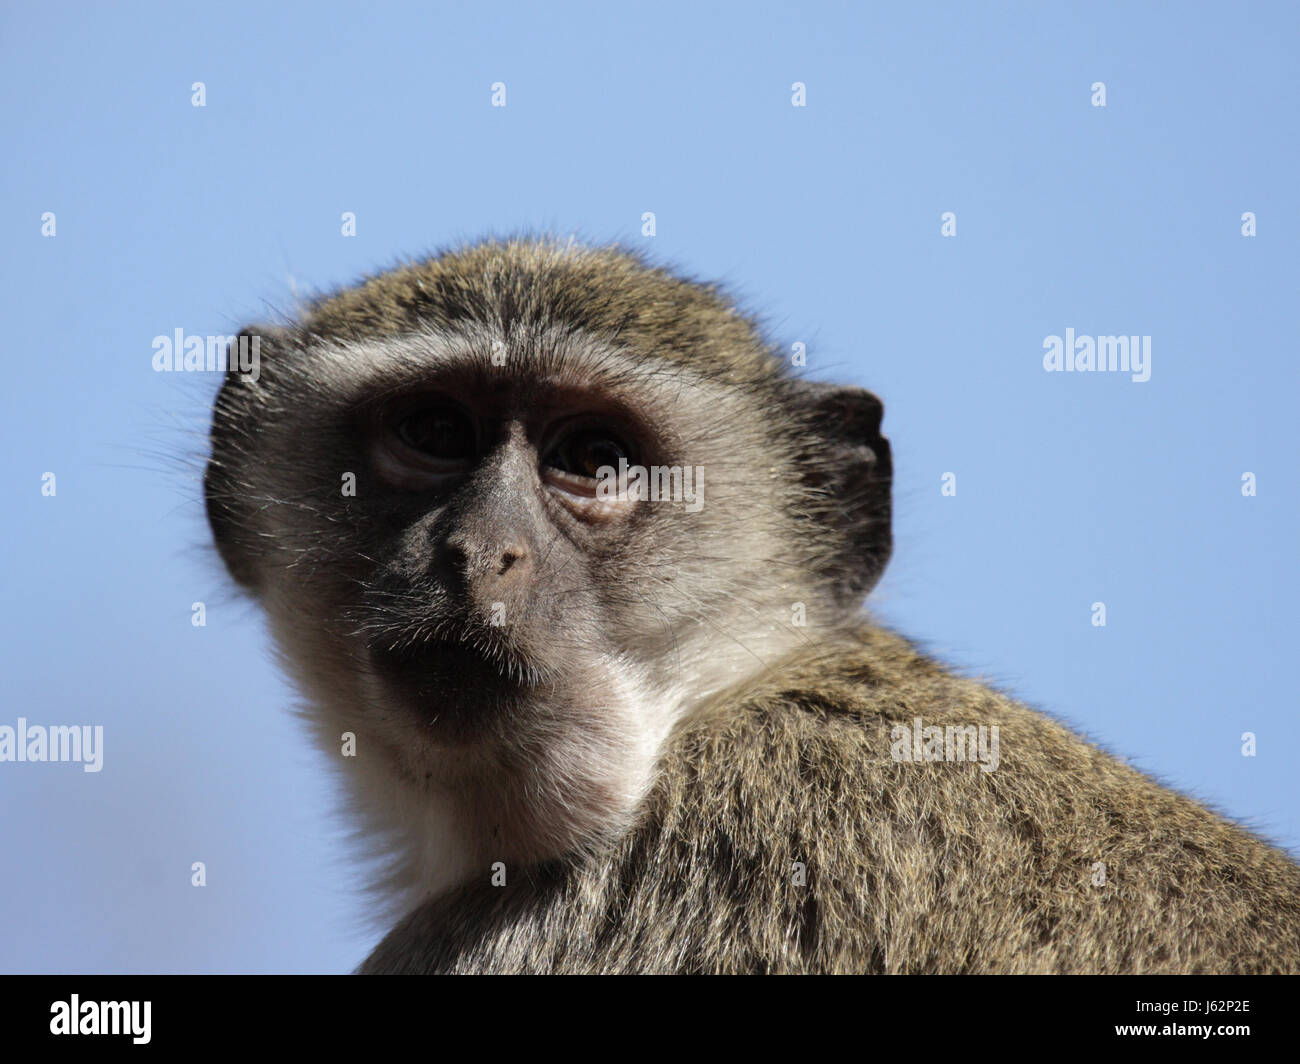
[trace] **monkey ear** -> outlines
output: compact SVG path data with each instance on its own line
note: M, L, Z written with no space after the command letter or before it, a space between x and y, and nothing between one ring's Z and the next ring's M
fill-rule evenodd
M254 516L248 505L249 486L238 482L237 470L256 460L255 449L259 433L260 393L257 387L267 355L288 343L289 332L278 327L257 325L240 329L230 347L225 376L214 405L210 435L210 455L203 479L207 516L217 550L235 581L252 591L258 582L254 550L258 539L252 527Z
M884 404L873 394L863 389L802 380L792 382L792 398L802 430L798 443L804 483L813 496L807 514L817 527L809 533L816 541L829 534L836 540L818 553L821 572L831 581L842 606L856 606L877 582L892 552L892 456L888 440L880 432Z

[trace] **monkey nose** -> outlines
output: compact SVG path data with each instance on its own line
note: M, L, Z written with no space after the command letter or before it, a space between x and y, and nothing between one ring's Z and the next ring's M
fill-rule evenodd
M445 556L449 565L472 591L487 591L505 583L512 583L524 577L529 553L523 543L513 542L490 544L470 545L460 541L449 541L445 547Z

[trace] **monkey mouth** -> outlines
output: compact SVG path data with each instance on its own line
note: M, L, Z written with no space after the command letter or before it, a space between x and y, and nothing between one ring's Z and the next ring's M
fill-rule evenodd
M372 646L369 653L378 678L423 731L454 747L471 747L510 728L511 722L529 701L532 689L545 682L544 674L496 644L449 639L432 639L390 647Z
M547 682L546 673L524 659L518 652L498 641L467 636L441 636L416 640L402 640L392 644L379 643L370 645L370 657L382 678L423 697L449 698L466 697L481 700L488 691L533 688Z

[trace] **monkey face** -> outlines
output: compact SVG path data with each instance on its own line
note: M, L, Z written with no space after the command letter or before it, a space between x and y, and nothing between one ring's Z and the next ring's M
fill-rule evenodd
M603 484L602 477L626 467L670 467L682 460L684 417L657 426L639 412L653 408L645 395L596 377L571 344L519 346L497 367L470 343L405 383L393 382L358 407L350 422L364 456L376 505L354 515L374 564L357 575L356 597L341 613L365 643L373 673L392 694L411 707L425 729L445 742L475 742L512 730L533 699L552 700L593 681L592 668L649 666L642 625L671 623L638 615L647 595L640 584L672 577L646 556L647 541L685 532L699 516L667 499L661 509Z
M408 728L414 740L439 746L510 746L535 718L583 705L594 715L610 691L635 689L648 699L707 674L715 686L782 629L789 610L746 593L745 571L754 568L794 589L802 564L772 470L789 459L766 444L754 395L570 331L500 333L466 329L352 343L281 344L280 358L267 357L258 383L241 382L244 434L228 438L228 450L256 449L237 465L242 498L261 501L228 548L252 575L291 662L311 661L305 680L316 689L351 689L357 704L383 704L379 717ZM214 461L236 466L218 447Z
M888 553L888 449L879 435L880 404L865 392L808 385L785 378L750 326L709 290L631 266L623 257L504 248L473 269L430 265L389 275L328 300L291 331L261 332L260 376L229 375L217 401L206 489L213 534L230 571L263 603L284 659L310 700L322 743L334 748L345 731L379 755L367 763L386 782L497 804L522 853L551 854L626 817L644 792L663 738L682 714L809 639L804 625L838 624L857 607ZM551 795L565 816L533 816L540 795Z

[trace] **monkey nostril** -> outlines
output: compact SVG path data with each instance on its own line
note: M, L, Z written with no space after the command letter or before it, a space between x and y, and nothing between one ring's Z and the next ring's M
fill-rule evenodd
M446 577L465 584L473 584L485 579L494 579L503 577L520 561L527 557L527 549L519 545L493 547L486 544L477 547L458 540L444 541L441 555Z

